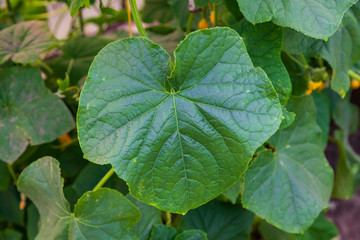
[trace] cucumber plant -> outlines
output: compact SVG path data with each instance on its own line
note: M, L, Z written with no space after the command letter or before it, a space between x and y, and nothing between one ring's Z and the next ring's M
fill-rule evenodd
M233 240L250 239L332 239L339 234L335 225L326 218L330 198L349 199L355 195L359 185L360 157L350 143L349 137L358 131L358 107L349 101L360 85L360 4L355 0L308 1L244 0L144 0L140 11L135 0L118 1L120 9L106 1L72 0L57 3L58 9L51 11L46 0L18 1L8 0L2 4L0 35L0 239L165 239ZM72 16L70 34L61 41L52 34L62 30L62 17L50 30L46 20L57 14ZM333 169L324 153L329 141L339 152ZM98 10L99 16L88 18L83 9L90 6ZM91 24L96 24L99 30L91 37L85 29Z

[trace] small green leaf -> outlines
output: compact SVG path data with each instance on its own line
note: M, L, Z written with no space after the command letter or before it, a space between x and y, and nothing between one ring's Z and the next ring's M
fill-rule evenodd
M196 230L187 230L177 235L174 240L208 240L206 233L202 232L204 231Z
M75 206L74 214L70 212L70 207L62 192L63 182L60 175L59 163L54 159L50 157L44 157L31 164L20 174L18 182L18 190L23 193L32 200L40 212L41 222L39 232L36 239L40 240L45 239L105 239L123 239L129 236L130 230L137 222L140 218L140 212L135 206L120 193L114 190L103 188L93 192L87 192L81 197Z
M349 11L347 11L337 32L326 41L318 40L308 37L298 32L290 30L285 32L284 43L284 48L287 52L295 54L301 53L308 56L317 57L321 57L328 61L333 70L331 88L343 97L344 97L350 86L350 78L348 73L351 68L360 58L360 4L358 3L352 7Z
M285 27L289 27L315 38L326 39L333 34L338 29L344 14L357 0L289 0L285 1L279 0L238 0L239 6L246 19L254 24L263 22L272 21L276 24Z
M235 205L228 203L213 201L196 209L189 211L183 218L183 222L182 229L198 229L206 233L209 240L247 240L249 238L254 217L254 214L244 209L239 204Z
M215 28L191 33L179 45L175 52L175 69L171 72L170 57L161 47L144 38L128 38L111 43L100 52L93 63L81 94L78 112L78 129L80 144L86 158L100 164L111 163L117 174L127 182L133 196L144 202L170 212L184 213L203 204L220 194L239 179L256 149L278 129L281 119L281 107L276 93L265 73L259 68L254 68L246 51L245 44L236 32L228 28Z
M56 42L50 31L46 22L40 21L30 21L26 22L21 22L17 24L11 26L0 31L0 64L8 60L12 60L13 62L26 64L27 63L35 63L38 58L40 54L48 50L53 47Z
M22 234L20 232L10 229L5 229L4 231L0 231L0 240L21 240L22 238Z
M154 226L154 227L151 234L150 240L173 240L177 232L175 228L166 226L162 224L161 224Z
M287 106L289 110L296 113L296 117L294 123L287 128L280 130L268 141L271 146L275 148L274 152L269 150L261 152L245 173L244 182L244 191L242 197L244 206L267 220L267 221L285 231L293 233L300 233L310 226L312 222L328 204L333 184L333 172L326 159L323 152L321 137L321 132L316 123L316 109L311 96L305 97L292 97Z
M139 201L129 194L128 193L127 198L140 210L141 214L141 218L139 222L137 224L134 229L136 233L136 235L142 240L148 240L152 229L154 225L162 224L162 219L160 210L154 207Z
M30 142L31 145L37 145L55 140L58 137L74 128L74 123L72 115L60 99L59 99L45 87L39 70L34 68L13 67L11 68L0 69L0 159L8 163L14 162L24 151Z
M70 6L70 13L73 18L77 12L80 8L86 6L84 7L90 8L90 0L68 0L68 2Z

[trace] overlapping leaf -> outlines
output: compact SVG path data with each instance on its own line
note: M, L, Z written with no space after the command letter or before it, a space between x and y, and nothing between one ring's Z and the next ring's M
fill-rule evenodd
M183 224L181 228L186 229L196 229L206 232L209 240L231 240L235 239L240 240L245 240L249 239L252 223L254 218L254 214L244 209L239 205L234 205L227 203L213 201L196 209L189 211L183 218Z
M357 2L357 0L289 0L285 1L279 0L237 0L241 11L247 19L254 24L263 22L272 21L276 24L285 27L289 27L315 38L326 39L334 33L338 28L345 12L351 7L351 5Z
M110 240L127 239L129 236L130 228L134 226L140 217L140 212L135 206L120 193L114 190L103 188L93 192L87 192L80 198L75 207L74 213L70 213L70 207L62 192L63 182L60 175L59 163L54 159L50 157L45 157L33 163L24 170L19 177L18 184L18 190L23 193L32 200L40 212L41 222L39 232L36 238L40 240L45 239L103 239L105 238Z
M328 41L316 40L294 31L288 30L285 35L284 42L284 49L290 53L297 54L301 53L308 56L319 56L327 60L333 69L331 87L343 97L344 97L350 86L350 80L348 72L351 68L360 58L360 4L355 4L344 16L341 26L334 35L330 37Z
M280 104L275 90L262 70L253 66L242 40L236 32L227 28L215 28L210 30L202 30L189 35L179 46L175 52L175 69L170 76L170 57L161 47L144 38L133 38L121 40L110 44L99 53L92 65L81 96L78 114L78 129L80 143L86 158L100 164L111 163L120 177L127 181L131 194L140 200L168 211L182 213L199 206L220 194L227 188L238 180L255 150L276 131L280 124L281 112Z
M73 18L77 12L80 8L85 6L85 7L89 8L90 6L90 0L68 0L68 2L70 6L70 13Z
M0 70L0 159L6 162L11 163L15 161L24 151L28 144L36 145L52 141L63 134L71 130L74 126L72 115L60 99L59 99L47 89L45 87L39 70L34 68L13 67Z
M50 48L55 44L55 40L48 28L47 22L38 21L34 21L22 22L11 26L0 31L0 64L10 59L14 62L19 63L33 63L39 58L39 54L43 53Z
M286 231L294 233L298 233L302 232L309 227L323 209L328 205L333 183L333 173L331 168L325 158L322 147L321 132L316 123L316 109L312 97L294 97L288 102L289 110L296 112L296 117L294 122L291 126L279 131L269 140L269 144L276 149L273 153L271 150L261 152L246 172L244 179L244 191L242 197L244 206L264 218L272 224Z

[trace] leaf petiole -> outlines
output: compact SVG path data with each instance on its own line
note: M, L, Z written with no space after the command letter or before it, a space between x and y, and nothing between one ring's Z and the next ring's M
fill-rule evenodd
M101 188L113 174L114 172L114 170L115 169L111 168L98 183L94 188L93 191L95 191Z
M145 37L149 39L149 38L142 25L142 24L135 0L130 0L131 12L136 25L139 32L142 37Z

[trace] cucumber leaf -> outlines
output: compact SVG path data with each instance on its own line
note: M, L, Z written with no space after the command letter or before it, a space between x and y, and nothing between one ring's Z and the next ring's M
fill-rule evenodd
M255 160L246 171L244 179L244 191L242 197L244 206L277 227L285 231L293 233L301 233L309 227L323 209L328 206L328 202L330 197L333 183L333 172L326 159L323 152L321 132L316 122L316 108L311 96L305 97L292 97L288 104L289 110L296 113L295 121L292 125L284 129L278 131L269 141L270 146L276 149L274 151L270 150L260 152Z
M44 85L41 75L40 70L34 68L16 67L0 69L0 159L8 163L14 162L25 150L28 145L38 145L43 143L50 142L74 128L74 122L71 114L62 101L49 91Z
M11 26L0 31L0 65L8 60L11 60L16 63L22 63L24 64L35 63L38 58L40 54L48 50L56 44L56 40L51 33L46 22L34 20L34 21L21 22L17 24Z
M280 26L292 28L314 38L325 39L334 34L340 24L344 14L357 0L289 0L285 1L279 0L238 0L238 2L240 9L248 21L254 24L271 21Z
M86 158L98 164L111 163L116 173L128 183L131 194L139 200L167 211L178 213L184 213L203 204L219 195L239 179L256 149L278 129L282 114L277 94L263 70L254 67L246 51L245 44L236 32L228 28L215 28L194 32L182 41L175 52L175 68L171 73L170 56L163 48L144 38L128 38L111 43L98 54L90 69L89 74L81 94L78 115L78 130L80 144Z
M59 163L54 159L50 157L45 157L36 161L30 165L20 174L18 182L18 190L31 199L39 211L41 219L41 224L36 239L108 239L110 240L125 239L129 236L130 229L140 220L140 212L129 200L120 193L115 190L104 188L94 191L85 193L79 200L75 206L74 213L70 212L70 206L63 194L63 181L60 175Z

